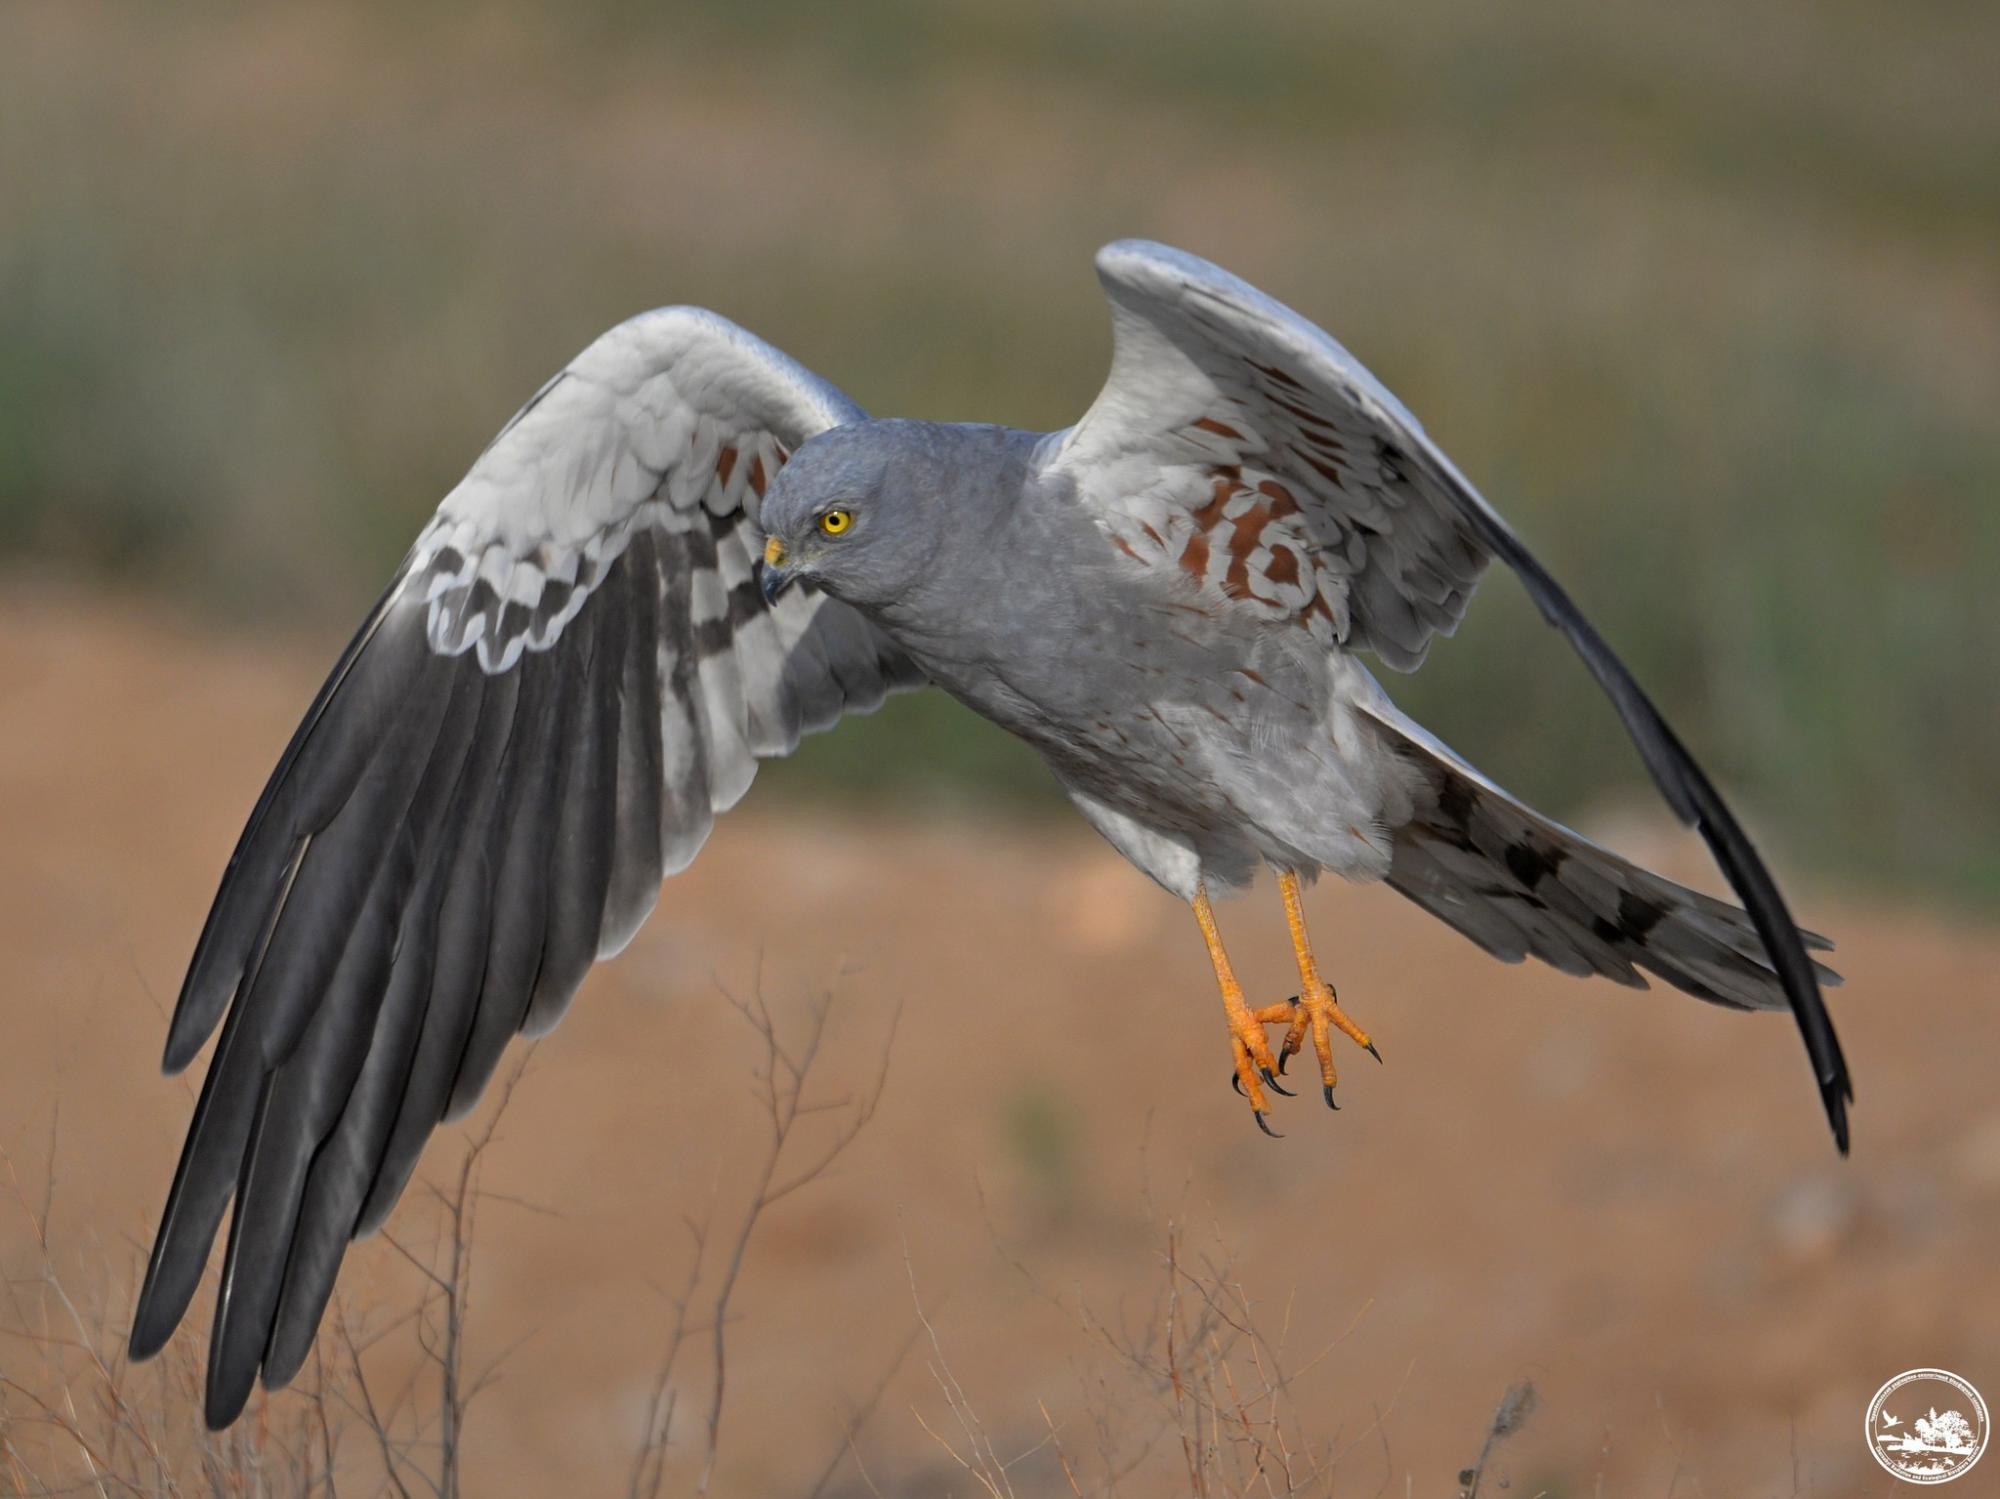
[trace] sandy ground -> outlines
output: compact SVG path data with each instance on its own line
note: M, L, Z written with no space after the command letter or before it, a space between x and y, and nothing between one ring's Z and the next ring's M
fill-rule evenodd
M1233 1277L1297 1364L1347 1332L1291 1389L1301 1435L1338 1451L1334 1493L1450 1494L1505 1386L1532 1378L1543 1407L1498 1461L1515 1494L1883 1495L1900 1490L1863 1452L1863 1407L1883 1379L1917 1365L1953 1367L2000 1398L2000 1104L1992 1085L2000 937L1891 905L1829 899L1793 881L1803 918L1837 937L1848 984L1834 999L1859 1089L1853 1160L1833 1156L1790 1024L1495 963L1384 891L1321 887L1309 897L1318 939L1347 1004L1381 1039L1388 1065L1346 1058L1339 1116L1302 1094L1263 1140L1226 1086L1224 1037L1193 924L1081 827L895 823L760 803L753 792L623 957L592 976L567 1022L536 1051L492 1152L485 1185L540 1209L493 1200L480 1217L471 1328L476 1362L512 1350L472 1413L468 1493L620 1492L687 1252L686 1215L730 1222L766 1136L751 1082L753 1039L719 994L760 989L788 1024L839 975L823 1096L864 1091L893 1012L901 1006L880 1111L835 1172L774 1207L746 1257L730 1329L728 1402L715 1493L804 1493L839 1449L844 1422L914 1331L913 1275L952 1371L1001 1456L1032 1449L1054 1426L1086 1478L1100 1474L1099 1423L1133 1456L1163 1407L1086 1325L1155 1326L1163 1227L1146 1213L1184 1212L1190 1250L1233 1256ZM156 1071L165 1013L232 839L333 645L257 647L133 605L104 606L12 585L0 599L0 826L5 828L0 1136L35 1195L56 1110L55 1257L118 1320L172 1169L192 1091ZM876 1408L827 1492L979 1493L923 1426L960 1441L925 1345L910 1353ZM1253 992L1291 993L1280 909L1264 890L1222 915ZM393 1309L409 1282L380 1238L352 1253L342 1286L354 1305ZM666 1491L683 1491L699 1466L707 1354L690 1354ZM1622 843L1691 876L1702 867L1694 841L1638 825ZM1173 1493L1181 1457L1169 1435L1119 1491ZM1018 1493L1069 1492L1047 1443L1012 1469ZM16 1275L34 1258L25 1225L0 1202L0 1257ZM420 1241L432 1217L407 1201L395 1230ZM446 1175L464 1136L436 1141L428 1168ZM1962 1488L2000 1494L2000 1463Z

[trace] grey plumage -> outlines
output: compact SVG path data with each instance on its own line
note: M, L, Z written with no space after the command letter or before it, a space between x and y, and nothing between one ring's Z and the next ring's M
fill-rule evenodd
M183 1068L223 1022L134 1316L133 1355L157 1352L186 1311L229 1198L235 1200L210 1352L206 1416L231 1421L258 1376L282 1385L304 1361L348 1242L388 1216L435 1125L472 1105L512 1036L553 1026L596 959L618 952L765 758L896 689L932 681L1035 747L1087 819L1133 862L1175 893L1247 883L1262 866L1386 881L1493 953L1643 985L1642 970L1717 1004L1794 1011L1842 1149L1850 1087L1808 952L1767 871L1707 780L1590 624L1394 398L1320 329L1212 266L1157 246L1120 243L1099 256L1116 336L1111 379L1085 419L1063 433L869 419L839 391L722 319L690 308L649 313L605 334L513 417L444 502L314 702L248 821L197 946L167 1040L166 1067ZM1703 831L1747 913L1639 870L1519 805L1399 713L1354 652L1409 670L1457 620L1490 558L1507 562L1610 695L1671 807Z

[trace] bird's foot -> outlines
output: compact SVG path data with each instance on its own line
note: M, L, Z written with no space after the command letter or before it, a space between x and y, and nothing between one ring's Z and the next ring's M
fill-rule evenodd
M1285 1096L1293 1096L1277 1080L1277 1064L1265 1034L1265 1026L1290 1022L1295 1007L1292 1003L1270 1006L1252 1012L1244 1003L1240 994L1225 991L1225 1009L1230 1032L1234 1066L1232 1085L1250 1102L1258 1127L1267 1134L1276 1136L1269 1124L1266 1088Z
M1290 1023L1277 1054L1277 1071L1283 1074L1289 1058L1302 1052L1305 1038L1310 1033L1322 1078L1324 1098L1329 1108L1338 1109L1333 1090L1339 1078L1331 1047L1331 1032L1337 1028L1381 1063L1381 1054L1370 1035L1343 1012L1330 985L1315 980L1290 1002L1289 1012L1283 1015ZM1270 1016L1286 1007L1268 1007L1257 1015Z

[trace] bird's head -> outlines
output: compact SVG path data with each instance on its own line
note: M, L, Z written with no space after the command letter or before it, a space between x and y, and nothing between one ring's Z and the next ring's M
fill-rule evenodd
M776 600L792 583L808 580L835 598L864 608L886 606L906 597L928 579L939 541L936 527L937 467L922 422L872 421L831 429L804 443L775 477L762 502L759 519L766 536L760 584L767 603Z

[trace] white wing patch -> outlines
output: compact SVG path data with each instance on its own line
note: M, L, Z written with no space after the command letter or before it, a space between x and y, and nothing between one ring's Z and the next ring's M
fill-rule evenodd
M475 650L481 669L494 674L512 669L524 650L547 650L642 527L677 533L693 526L706 530L712 518L746 518L755 525L758 500L791 451L771 432L722 433L719 422L700 416L692 421L691 445L656 467L648 467L632 443L611 449L597 470L574 475L583 505L595 494L651 496L626 504L623 517L568 544L542 538L519 551L520 540L492 527L490 509L464 515L448 501L417 541L407 569L427 606L427 636L431 649L447 656ZM712 572L694 577L696 623L727 618L726 591L748 578L747 561L738 575L717 580ZM476 467L453 496L485 478Z

